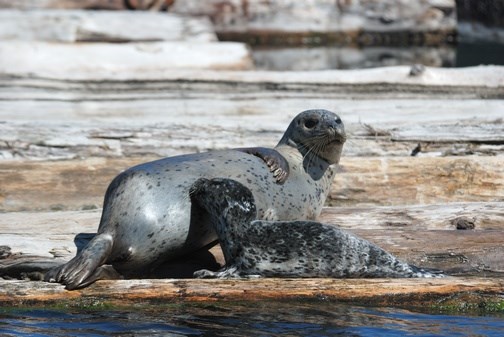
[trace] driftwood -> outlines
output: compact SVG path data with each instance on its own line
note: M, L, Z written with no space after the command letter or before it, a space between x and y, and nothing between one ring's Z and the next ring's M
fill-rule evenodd
M348 43L348 38L353 38L360 32L370 33L413 32L431 33L426 36L420 34L401 38L389 33L389 39L373 39L373 35L360 38L357 42L364 44L395 42L412 43L431 42L439 32L453 33L455 26L453 2L446 6L436 6L440 1L428 1L407 3L403 1L393 0L382 1L378 4L368 1L361 1L357 3L339 1L335 2L320 0L305 4L294 0L265 2L233 0L224 2L215 0L202 2L195 0L178 1L168 0L145 0L141 1L107 0L20 0L14 1L0 0L0 8L37 9L127 9L147 9L156 10L165 9L171 5L170 12L180 13L195 16L207 16L211 18L220 34L239 33L243 40L245 31L249 37L257 35L262 43L268 37L267 32L275 37L274 42L293 42L296 33L306 33L294 40L298 43L320 44L327 41L322 34L346 33L347 38L337 36L339 41Z
M423 204L461 201L504 201L504 169L502 157L475 157L416 158L412 157L388 158L371 158L367 157L343 158L341 162L341 172L336 175L328 202L332 205L390 205ZM129 167L154 158L150 157L132 158L93 158L82 160L60 161L4 161L0 163L0 211L7 212L29 210L76 210L100 207L108 184L118 173Z
M63 9L68 10L72 9L103 10L150 10L152 11L167 10L169 7L175 0L19 0L15 1L5 0L0 0L0 8L27 9L36 9L40 10L47 9Z
M425 206L365 207L329 207L324 209L319 220L325 223L339 226L373 242L408 262L424 267L439 268L451 274L481 274L488 275L504 273L504 248L502 244L504 236L504 203L469 203L441 204ZM90 211L5 213L0 219L0 246L4 246L4 258L0 260L0 274L14 274L28 270L33 263L56 264L69 259L76 254L76 244L82 248L96 231L101 213L99 209ZM220 249L216 247L210 250L220 264L224 262ZM80 233L91 233L87 235L80 235L74 243L74 237Z
M504 281L500 279L458 278L447 278L443 279L363 279L359 280L317 279L267 279L245 280L149 280L100 281L83 290L67 291L60 285L41 282L11 281L0 281L0 304L4 306L25 305L48 305L56 303L72 307L88 307L97 302L101 305L114 305L118 306L145 303L157 304L167 301L171 302L182 301L229 301L246 300L251 301L271 299L311 299L316 298L358 304L441 309L440 308L453 306L462 309L462 305L486 305L492 303L487 296L498 296L504 288ZM499 301L493 300L493 304L497 305Z
M405 158L365 158L347 159L341 162L344 172L335 177L330 196L335 204L371 204L384 205L423 204L462 201L491 201L504 200L504 172L503 159L499 157L468 157L418 158L407 157Z
M109 73L107 79L96 73L48 74L56 80L22 75L10 69L4 69L13 75L0 78L0 114L5 123L0 124L0 155L6 159L19 157L27 159L64 159L94 156L123 156L146 155L163 156L228 147L231 142L237 146L274 145L292 117L304 108L323 107L337 111L344 119L351 138L345 146L345 156L465 155L470 154L493 155L501 153L503 148L502 100L466 100L471 97L502 97L504 72L502 67L480 67L464 69L427 69L421 77L410 78L407 66L382 69L351 71L304 72L176 72L155 74L124 72L120 74ZM37 123L25 121L28 115ZM181 125L180 113L185 117Z
M335 44L384 45L406 45L415 44L438 45L452 41L456 23L452 4L443 10L436 8L429 1L417 2L409 2L390 0L377 2L367 1L352 2L342 1L337 2L322 0L307 3L293 0L268 2L232 0L224 2L215 0L202 3L196 0L176 1L169 11L192 15L208 15L214 23L216 31L222 39L242 40L254 44L296 45L303 44L317 45L330 43Z
M102 60L95 57L93 66L82 68L77 67L70 72L58 62L44 60L44 68L34 66L40 61L37 55L50 54L62 50L69 55L80 54L80 48L58 44L40 50L40 54L36 54L32 44L11 41L0 43L0 84L8 83L0 92L2 99L13 99L22 87L24 97L75 100L119 99L180 98L217 98L238 99L251 99L264 95L270 98L291 98L346 99L359 98L364 99L383 98L402 99L408 98L439 99L502 98L504 83L504 67L496 66L483 66L464 68L427 68L415 77L410 75L411 67L401 66L361 70L335 70L304 72L286 72L200 71L165 69L153 67L144 67L140 73L136 67L122 67L120 72L110 70L106 72L100 67L113 57L120 57L114 52ZM160 51L155 44L149 44L135 51L134 44L128 44L123 48L135 55L143 53L152 57L154 53ZM34 64L13 60L9 51L22 50L28 53L22 57L34 56ZM243 44L230 44L234 56L243 52ZM212 44L204 44L198 47L191 56L198 59L197 51L211 49ZM110 52L122 50L117 46L107 46ZM77 64L77 60L67 60L67 65ZM173 46L168 41L160 45ZM90 50L98 46L86 45ZM40 42L40 46L48 46ZM63 55L57 55L59 60Z
M165 300L242 300L278 298L326 298L363 304L425 306L447 304L452 299L484 303L504 291L501 279L484 279L480 276L499 276L504 272L502 236L504 189L502 108L504 67L477 67L460 70L427 68L416 73L409 66L354 71L290 72L207 71L198 69L250 69L251 57L241 44L147 42L115 45L102 43L50 44L42 42L2 41L0 45L0 152L3 159L0 163L0 212L0 246L0 272L4 276L35 276L26 274L38 267L41 271L71 258L96 232L102 200L108 183L119 172L132 165L165 156L233 146L274 145L292 117L301 110L320 106L341 113L350 135L328 204L319 219L325 223L341 226L377 244L412 264L442 269L453 275L474 275L478 277L425 280L281 280L275 279L219 281L186 279L101 281L82 291L66 292L61 285L21 281L0 281L0 303L7 305L46 304L84 305L92 300L116 305ZM181 22L184 28L176 27L163 37L155 29L113 30L106 13L52 14L47 12L15 14L36 16L43 21L74 15L67 31L42 23L51 31L24 32L27 37L63 41L127 41L167 39L178 41L202 38L187 19L164 16L163 21ZM218 245L211 250L212 257L220 264L224 263ZM2 20L3 27L14 27L23 18ZM357 33L352 38L372 40L374 35ZM421 43L441 41L433 33ZM431 29L435 23L427 17L423 28ZM402 19L388 25L394 29L406 22ZM65 6L76 6L77 2L67 1ZM219 17L217 27L226 21ZM352 10L338 8L350 15ZM192 67L178 71L174 67Z
M155 103L154 111L150 111L149 103L132 102L129 106L108 101L89 105L90 110L84 104L39 103L34 111L27 111L33 102L25 104L11 102L9 111L5 111L5 117L20 120L0 123L0 159L17 159L34 160L86 158L92 156L107 157L156 156L162 157L177 154L229 148L229 144L239 147L254 146L273 146L282 136L285 126L284 117L276 113L268 117L258 104L254 110L241 113L240 109L220 117L226 113L225 109L218 111L219 104L210 104L205 112L187 114L183 126L175 115L163 114L161 110L171 110L170 105ZM459 121L434 121L425 116L421 127L415 114L404 111L403 117L398 116L389 124L358 124L356 115L342 114L350 138L344 149L344 157L442 156L475 154L480 155L496 155L504 153L504 122L498 120L490 121L483 119L492 117L492 111L488 109L488 116L473 120L464 119L464 113L459 113ZM44 117L44 123L22 121L27 114ZM129 109L141 111L143 105L146 111L136 117L125 113L121 116L120 112ZM377 116L362 114L363 118L378 122ZM500 106L504 107L504 103L496 102L494 116L498 115ZM148 124L154 118L159 119L159 124L155 126ZM112 127L102 125L113 120L116 125ZM62 124L61 120L70 119L72 124ZM379 108L375 115L386 114ZM94 115L93 122L86 117ZM262 118L268 118L268 124L264 123ZM393 126L400 123L406 123L401 126ZM74 113L64 113L69 110ZM237 125L231 126L235 121Z
M252 62L246 46L240 43L228 42L200 42L196 44L189 42L163 42L118 44L100 43L84 43L76 45L61 43L14 41L1 41L0 46L0 57L1 71L9 69L8 72L22 74L42 69L46 72L53 73L100 73L120 73L124 72L135 73L167 71L169 69L196 69L241 70L252 68ZM18 55L13 59L12 55Z
M83 42L87 41L104 42L128 42L181 41L197 43L216 41L217 39L210 21L206 18L186 17L170 13L140 12L120 11L122 12L65 10L35 11L0 10L0 40L28 40L68 42Z
M4 0L0 0L0 8L29 9L99 9L124 9L124 0L109 0L105 1L101 0L22 0L16 1Z

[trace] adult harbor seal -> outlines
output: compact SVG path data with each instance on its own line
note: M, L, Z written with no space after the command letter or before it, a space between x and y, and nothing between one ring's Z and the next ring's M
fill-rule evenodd
M401 261L389 253L375 245L350 233L335 227L312 221L271 221L257 220L257 210L253 195L250 190L238 182L228 179L199 179L193 186L191 192L192 199L214 217L213 225L218 236L226 262L225 268L217 272L205 270L197 271L194 275L201 278L231 278L249 276L284 277L321 277L350 278L360 277L364 278L379 277L438 277L442 275L427 271Z
M198 178L227 178L236 180L248 187L254 196L258 219L277 220L313 219L320 213L335 173L332 165L338 163L346 137L343 124L339 116L327 110L307 110L295 117L278 144L274 149L257 148L207 152L166 158L132 167L119 175L112 181L105 195L103 211L97 235L69 262L46 273L45 280L65 284L67 289L74 289L86 286L100 278L115 278L119 276L130 278L143 276L165 261L185 255L216 243L217 237L213 229L213 218L202 208L191 200L189 191Z

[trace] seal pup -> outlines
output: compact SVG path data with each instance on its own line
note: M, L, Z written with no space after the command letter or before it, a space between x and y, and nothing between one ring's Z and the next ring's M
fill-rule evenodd
M346 137L344 127L340 117L328 110L307 110L297 115L292 121L276 147L272 149L256 148L206 152L165 158L133 167L120 174L112 181L105 194L103 210L97 235L69 262L46 273L45 281L64 283L67 289L81 288L103 278L143 278L163 263L192 253L215 244L217 239L211 217L199 206L191 201L189 190L198 178L228 178L238 181L249 188L254 196L258 219L279 220L314 219L321 211L335 173L334 166L338 163Z
M200 179L192 186L191 197L214 218L213 222L227 265L221 270L216 272L201 270L194 273L195 278L227 278L259 276L270 277L323 277L346 278L410 277L438 277L442 275L427 271L401 261L381 248L348 232L332 226L312 221L271 221L257 220L257 211L253 195L250 190L238 182L228 179Z

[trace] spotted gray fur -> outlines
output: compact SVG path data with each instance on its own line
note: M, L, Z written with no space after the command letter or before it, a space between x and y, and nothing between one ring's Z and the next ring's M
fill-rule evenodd
M344 126L339 116L326 110L309 110L301 113L293 119L277 146L271 152L276 153L277 158L288 162L288 176L282 184L278 182L278 177L270 171L268 160L269 153L261 159L240 149L192 154L166 158L132 167L116 177L109 186L105 196L103 211L97 235L69 262L48 272L45 277L46 281L63 283L69 289L82 288L101 278L129 277L142 277L164 262L188 254L215 243L217 239L210 216L190 199L190 191L195 181L201 178L214 178L219 177L233 179L248 187L253 193L257 210L257 219L274 220L314 219L321 211L334 176L334 164L338 163L345 138Z
M256 209L253 196L249 189L238 182L227 179L200 179L194 184L192 192L193 198L214 217L213 223L217 232L226 262L225 268L217 272L202 270L195 272L195 277L206 278L229 278L258 276L271 277L325 277L348 278L391 277L440 277L442 274L421 269L403 262L379 247L353 234L335 227L312 221L272 221L256 220Z

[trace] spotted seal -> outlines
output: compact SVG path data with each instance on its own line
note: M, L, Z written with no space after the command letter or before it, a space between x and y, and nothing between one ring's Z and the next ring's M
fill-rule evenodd
M371 243L348 232L332 226L312 221L273 221L257 220L257 210L253 195L250 190L238 182L228 179L199 179L193 186L191 192L192 198L214 218L213 223L220 242L226 263L225 268L217 272L206 270L197 271L194 275L201 278L231 278L248 276L283 277L324 277L347 278L395 277L441 277L438 273L427 271L401 261L386 251Z
M133 167L118 175L111 183L106 192L103 210L97 235L69 262L46 273L45 281L64 283L67 289L74 289L86 286L101 278L141 278L165 261L180 257L216 243L217 237L213 229L212 219L203 208L192 202L189 194L194 182L200 178L227 178L236 180L248 187L254 196L258 219L277 220L313 219L320 213L335 173L334 164L338 163L346 137L343 123L338 115L326 110L307 110L295 116L275 149L253 148L206 152L165 158Z

